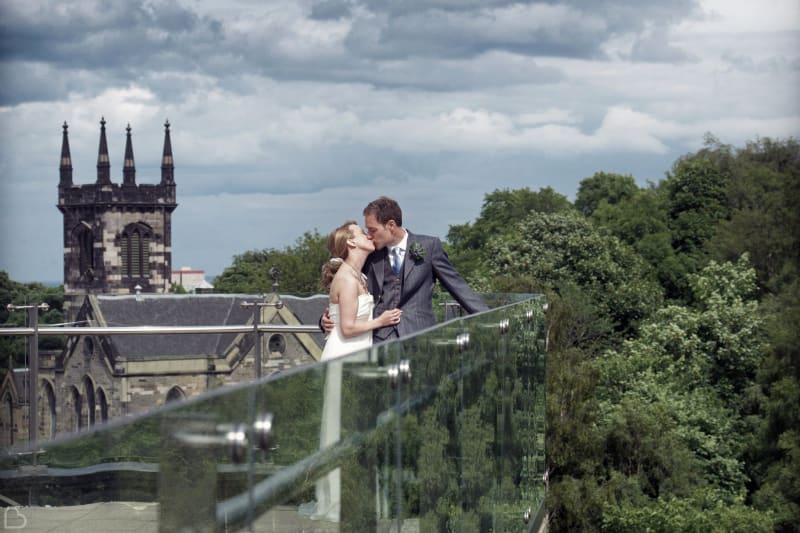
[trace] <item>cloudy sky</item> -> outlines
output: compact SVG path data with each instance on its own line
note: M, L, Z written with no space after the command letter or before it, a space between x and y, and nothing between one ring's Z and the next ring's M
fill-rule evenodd
M165 119L170 120L179 206L173 214L173 263L217 275L243 251L290 245L308 229L326 233L346 218L359 218L364 204L383 193L397 199L404 208L405 225L413 231L444 236L450 225L474 221L486 193L498 189L551 187L573 200L580 181L598 171L632 174L641 185L662 179L677 157L700 148L707 132L736 147L759 137L800 137L800 0L661 0L657 2L622 0L520 2L491 0L1 0L0 15L0 268L17 281L61 281L63 274L61 215L56 208L62 124L68 122L75 183L95 181L100 118L106 118L113 181L121 182L126 126L131 124L138 183L158 182Z

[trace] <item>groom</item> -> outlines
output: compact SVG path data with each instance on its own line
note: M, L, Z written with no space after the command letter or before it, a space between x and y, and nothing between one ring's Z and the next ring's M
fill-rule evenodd
M365 225L369 238L375 243L375 251L367 258L363 272L367 275L369 289L375 300L374 316L378 316L386 309L401 308L404 313L399 324L374 330L373 337L376 343L386 340L405 336L419 330L433 326L435 322L432 299L434 283L437 279L468 313L473 313L488 310L488 307L468 285L450 262L438 237L414 234L403 228L401 209L397 202L387 197L380 197L367 205L363 212ZM322 322L326 331L333 327L326 315Z

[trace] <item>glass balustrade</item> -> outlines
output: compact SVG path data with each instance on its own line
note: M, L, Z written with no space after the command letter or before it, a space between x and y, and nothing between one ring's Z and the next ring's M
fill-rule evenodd
M131 418L117 419L86 432L41 442L35 448L5 450L0 459L0 495L8 529L24 523L26 531L68 529L159 531L511 531L529 530L543 512L545 460L545 354L544 301L536 297L492 300L497 307L485 313L449 320L421 333L333 360L298 368L246 384L220 389Z

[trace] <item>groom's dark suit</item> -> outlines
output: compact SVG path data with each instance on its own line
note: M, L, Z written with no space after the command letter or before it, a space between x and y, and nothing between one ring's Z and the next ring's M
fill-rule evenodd
M487 306L467 284L450 262L438 238L430 236L412 234L408 232L407 247L401 273L393 274L388 256L389 246L371 253L364 266L364 271L368 278L369 289L375 300L374 316L378 316L387 309L399 308L404 312L398 326L375 329L373 333L375 343L398 336L402 337L414 332L435 325L435 319L432 300L434 282L438 280L467 312L472 313L487 310ZM414 255L415 243L419 244L424 251L418 258Z

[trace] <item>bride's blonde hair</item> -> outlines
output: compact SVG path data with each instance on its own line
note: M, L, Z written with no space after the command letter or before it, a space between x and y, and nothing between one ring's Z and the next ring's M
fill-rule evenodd
M322 265L321 272L321 284L323 288L328 289L336 273L348 255L349 250L346 242L355 236L350 228L350 226L358 223L349 219L330 233L328 237L327 246L330 256L329 260Z

